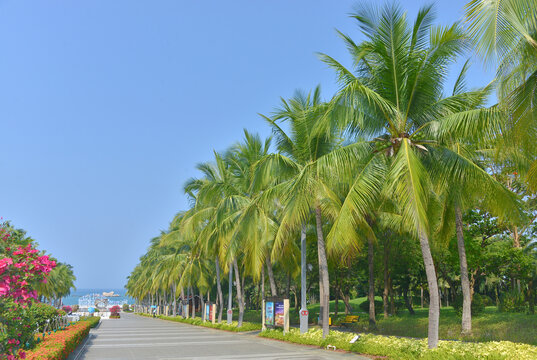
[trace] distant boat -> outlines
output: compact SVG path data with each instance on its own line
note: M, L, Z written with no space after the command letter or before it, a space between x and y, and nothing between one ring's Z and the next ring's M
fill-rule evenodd
M114 291L110 291L112 292L103 292L102 295L106 297L119 297L122 295L118 294L115 294Z

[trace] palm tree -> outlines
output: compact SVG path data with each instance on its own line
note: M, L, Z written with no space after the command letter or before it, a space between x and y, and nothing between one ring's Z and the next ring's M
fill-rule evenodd
M476 43L476 49L486 62L497 64L497 78L499 82L498 97L500 105L509 113L508 122L505 127L500 143L509 154L510 160L515 162L518 168L518 172L526 175L526 179L531 190L537 191L537 153L535 149L534 140L537 134L537 117L534 106L537 99L537 25L537 0L472 0L466 6L466 17L469 33Z
M260 162L256 178L265 184L271 179L277 179L278 183L264 193L267 198L281 202L284 208L271 256L277 258L281 253L281 249L289 243L288 239L300 231L301 236L302 258L304 253L306 231L305 226L313 211L316 225L319 269L320 312L319 317L323 327L323 338L329 334L329 277L325 241L323 232L322 199L326 197L328 177L321 175L319 167L327 167L330 162L328 158L338 143L334 133L317 133L315 129L325 110L325 104L321 101L320 86L308 94L298 92L289 100L282 99L281 107L275 111L272 117L264 117L272 128L279 153L269 155ZM303 281L302 306L305 310L305 281ZM305 275L305 263L302 259L302 274ZM283 129L289 127L288 133Z
M411 235L419 240L426 273L430 296L428 342L430 348L437 347L440 305L436 272L430 248L431 229L434 222L431 215L435 200L435 185L465 175L477 181L488 175L475 162L453 151L449 146L451 139L480 139L496 129L500 119L498 109L474 109L468 105L479 103L486 93L482 91L466 92L444 98L443 89L449 66L469 45L462 30L457 24L446 27L432 27L434 16L431 6L421 8L413 25L409 24L405 13L395 3L379 8L359 8L353 16L367 40L358 45L348 36L340 33L351 54L354 72L349 70L328 55L320 54L321 59L336 71L341 88L332 101L333 112L339 113L337 123L355 134L359 140L351 150L359 156L360 170L356 175L348 195L329 235L335 246L342 247L356 241L356 229L368 223L371 210L382 196L391 199L403 225ZM327 131L335 121L328 117L319 131Z
M245 132L245 141L235 145L224 154L215 153L215 162L197 166L205 175L203 179L191 179L185 187L185 191L196 201L192 213L185 217L182 223L186 230L195 228L202 229L199 238L205 241L205 248L214 251L217 267L220 259L227 265L230 276L234 271L239 307L239 327L241 326L244 312L244 293L239 265L242 269L242 279L247 273L259 279L259 272L267 258L268 249L271 243L271 233L274 233L275 226L273 220L259 205L252 187L252 174L256 163L269 153L270 139L263 141L258 136ZM273 292L276 293L274 279L272 273L272 266L268 260L267 264Z
M71 290L75 288L74 283L76 279L71 265L63 263L57 263L56 267L48 274L47 279L45 283L38 283L36 288L38 295L49 299L52 305L59 306L62 298L70 294Z

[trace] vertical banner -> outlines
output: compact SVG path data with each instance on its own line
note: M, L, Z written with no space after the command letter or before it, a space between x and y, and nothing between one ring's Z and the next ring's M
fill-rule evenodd
M265 304L265 322L266 326L274 326L274 302L272 301L266 301Z
M278 301L274 303L274 326L283 327L284 325L284 302L282 301Z
M270 297L263 300L262 323L262 329L264 330L268 327L282 327L286 333L289 331L289 299L286 299L274 297Z
M211 318L211 306L213 306L209 303L205 303L204 316L204 321L209 320L210 322Z

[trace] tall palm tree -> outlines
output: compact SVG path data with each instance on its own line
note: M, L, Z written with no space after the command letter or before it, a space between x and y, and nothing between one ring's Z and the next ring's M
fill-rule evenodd
M366 40L358 45L348 36L340 33L351 54L354 71L349 70L330 56L321 53L320 58L336 71L341 88L333 100L333 111L338 112L337 123L355 134L360 139L351 150L360 157L361 169L356 175L349 193L329 236L337 247L356 240L355 230L359 225L368 223L371 209L381 196L391 199L407 231L419 240L430 294L428 344L430 348L437 347L440 309L438 285L434 263L430 248L431 230L434 220L430 216L435 200L434 185L463 174L477 181L488 174L473 161L451 150L449 146L451 138L483 138L496 129L500 121L500 113L495 109L461 109L461 104L478 103L487 94L482 91L468 92L446 97L442 94L449 66L469 45L463 31L457 24L445 27L431 26L434 19L432 6L421 8L413 24L408 23L406 14L395 3L381 7L359 8L354 16ZM335 121L328 117L319 131L327 131Z
M497 65L497 78L499 83L498 94L499 103L509 114L500 142L509 153L510 160L516 163L519 173L524 174L531 190L537 191L537 153L535 149L534 140L537 135L537 114L535 108L537 96L537 0L471 0L466 6L466 17L469 33L476 43L476 49L485 61Z
M245 272L251 275L255 278L259 278L259 273L267 258L268 249L271 243L271 234L275 232L274 222L269 214L263 211L256 200L256 193L251 186L253 170L257 162L268 154L270 146L270 139L263 141L256 135L251 134L246 131L244 141L233 146L224 154L215 154L215 162L211 164L203 164L197 167L205 174L204 178L190 180L185 187L185 191L195 198L195 204L192 214L186 217L182 224L187 229L197 226L204 228L198 237L206 242L206 248L216 250L216 264L221 260L226 264L230 273L234 271L239 307L239 326L241 326L244 312L244 291L241 286L241 271L238 267L242 267L242 277L246 276ZM273 294L276 292L271 263L267 262L267 267L272 280Z
M329 334L329 281L328 266L323 228L322 200L329 191L327 173L321 174L319 170L320 165L327 167L330 162L328 158L339 142L334 133L320 133L315 130L324 113L326 105L321 101L320 86L308 94L298 92L289 100L282 99L281 106L271 117L264 117L272 128L279 153L269 155L259 163L257 179L265 184L270 179L278 179L278 183L264 194L267 198L277 199L284 207L272 254L275 259L281 254L281 250L297 232L301 233L302 256L304 256L305 238L305 227L313 211L316 225L319 269L320 312L319 317L323 327L323 338ZM303 292L302 301L306 300ZM306 264L302 260L302 267ZM306 269L302 268L302 275ZM286 133L285 128L290 128Z

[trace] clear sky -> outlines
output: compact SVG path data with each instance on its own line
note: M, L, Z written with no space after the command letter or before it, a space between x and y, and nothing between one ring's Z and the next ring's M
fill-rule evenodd
M269 136L269 130L256 113L268 114L278 104L280 96L289 97L296 88L309 89L320 83L327 99L336 91L334 73L316 58L315 52L324 52L348 64L345 47L335 34L335 27L360 40L355 23L347 16L358 2L347 0L229 0L164 1L107 0L73 1L0 0L0 215L26 230L45 249L61 260L74 265L78 287L123 287L128 275L148 246L148 241L165 229L176 212L189 206L181 188L187 179L197 175L194 167L197 163L211 159L213 149L220 151L241 138L243 127ZM461 18L465 0L440 0L435 3L439 23L448 24ZM484 85L491 77L476 62L469 81L472 86ZM419 6L431 1L408 0L399 2L413 18Z

